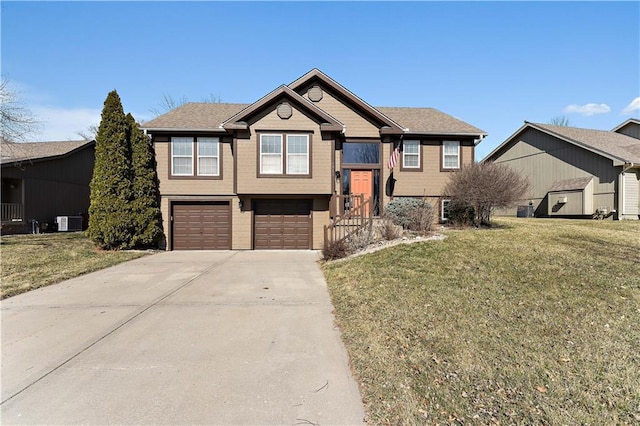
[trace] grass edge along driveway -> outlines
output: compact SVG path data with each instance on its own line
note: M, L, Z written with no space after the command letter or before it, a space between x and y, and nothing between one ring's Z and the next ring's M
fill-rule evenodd
M3 299L38 288L53 284L97 270L153 253L153 251L104 251L97 248L88 238L85 232L15 235L3 235L0 240L1 262L1 287L0 294Z
M446 231L448 239L398 246L342 262L323 264L336 314L365 403L369 424L637 424L640 420L640 290L640 221L551 220L500 218L495 229Z

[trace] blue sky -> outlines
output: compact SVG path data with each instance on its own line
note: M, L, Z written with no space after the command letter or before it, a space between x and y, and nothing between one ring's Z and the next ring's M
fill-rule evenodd
M288 84L311 69L317 67L373 106L434 107L485 130L489 135L477 148L476 158L480 160L527 121L544 122L565 115L573 126L609 130L630 117L640 117L640 2L46 2L1 2L1 53L2 77L10 80L28 108L44 123L34 140L78 139L77 132L98 124L103 103L109 90L118 89L125 110L141 121L154 117L150 110L159 105L163 95L197 101L213 96L224 102L251 103L281 84Z

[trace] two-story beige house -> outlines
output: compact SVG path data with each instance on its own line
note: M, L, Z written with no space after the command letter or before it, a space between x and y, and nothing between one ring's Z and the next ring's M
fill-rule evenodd
M380 216L386 204L393 196L428 197L439 212L441 192L450 172L474 161L474 147L486 136L486 132L433 108L373 107L316 68L289 84L280 86L252 104L188 103L142 125L152 139L156 154L167 249L322 249L324 241L323 228L344 209L350 194L362 194L371 207L370 215ZM396 147L400 151L395 166L389 169L388 159Z

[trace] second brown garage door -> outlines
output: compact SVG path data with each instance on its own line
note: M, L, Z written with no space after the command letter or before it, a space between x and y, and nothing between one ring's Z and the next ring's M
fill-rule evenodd
M254 205L254 249L311 249L312 224L311 219L311 200L255 200Z
M231 214L229 202L210 202L208 203L174 203L172 211L173 221L173 250L180 250L231 249Z

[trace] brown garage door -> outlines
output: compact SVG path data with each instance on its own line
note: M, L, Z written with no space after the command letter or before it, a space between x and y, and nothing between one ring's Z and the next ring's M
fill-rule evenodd
M231 214L229 202L213 202L211 203L193 203L189 204L173 203L173 250L180 250L231 249Z
M255 200L254 205L254 249L311 249L311 200Z

